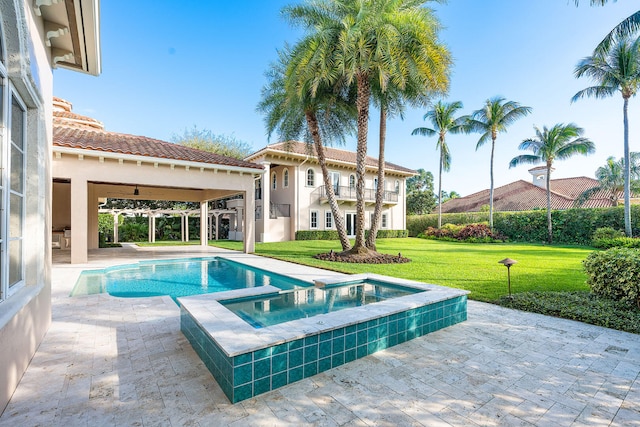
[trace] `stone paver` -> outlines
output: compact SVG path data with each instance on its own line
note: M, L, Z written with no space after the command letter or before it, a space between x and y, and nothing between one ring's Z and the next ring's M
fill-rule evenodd
M468 321L369 356L258 397L232 406L180 331L178 306L168 297L123 299L102 295L67 297L81 269L131 261L135 258L194 256L217 253L214 248L188 248L102 251L92 254L89 266L53 265L53 323L0 420L0 426L280 426L284 425L355 426L640 426L640 336L565 320L511 310L470 300Z

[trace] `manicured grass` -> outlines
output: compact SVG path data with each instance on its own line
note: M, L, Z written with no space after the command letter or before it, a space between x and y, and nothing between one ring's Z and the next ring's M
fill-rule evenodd
M519 261L511 269L512 293L535 291L587 291L586 276L582 270L582 261L594 249L583 247L535 245L529 244L475 244L408 238L396 239L378 239L378 252L394 254L400 253L413 261L409 263L385 265L337 263L313 259L314 254L340 250L340 245L333 241L299 241L256 244L256 254L298 263L348 273L359 273L370 272L469 290L471 299L494 302L508 293L506 268L497 262L508 257ZM242 250L242 242L212 241L212 245L238 250Z

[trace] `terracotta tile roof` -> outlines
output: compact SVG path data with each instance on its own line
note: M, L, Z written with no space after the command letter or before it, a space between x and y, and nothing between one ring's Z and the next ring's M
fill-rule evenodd
M263 167L254 163L187 147L180 145L146 137L105 131L102 123L92 118L73 113L71 103L60 98L54 97L53 102L54 109L53 116L53 146L63 147L129 155L203 163L244 168L263 169Z
M90 117L80 115L72 112L72 104L69 102L60 98L54 97L53 100L53 120L54 126L59 125L69 127L98 130L104 130L104 125L97 120Z
M293 141L271 144L245 158L248 159L254 159L267 152L280 152L289 154L291 153L301 155L311 155L316 157L316 151L314 146L301 142ZM355 167L356 161L356 153L352 151L343 150L330 147L326 147L325 151L326 159L335 161L353 164ZM410 175L416 175L417 171L389 162L385 162L386 170L394 171ZM366 166L377 169L378 163L378 159L367 155L366 162Z
M146 137L119 133L76 128L61 126L54 126L53 145L59 147L63 147L122 154L204 163L247 168L262 169L262 166L250 162L216 154Z
M520 180L494 189L494 211L519 211L537 209L535 208L546 209L547 203L547 197L545 189L524 180ZM552 179L550 183L551 193L551 203L552 209L567 209L573 207L574 201L582 192L597 185L597 180L585 177ZM447 201L442 206L443 213L480 211L483 206L489 204L489 188L471 195ZM581 206L589 208L613 206L606 194L598 193Z

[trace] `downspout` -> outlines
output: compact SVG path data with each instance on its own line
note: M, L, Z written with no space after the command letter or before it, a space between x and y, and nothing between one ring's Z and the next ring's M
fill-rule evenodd
M295 194L295 198L296 222L294 227L294 231L293 240L295 240L295 232L298 231L299 227L300 218L299 199L299 188L297 188ZM299 165L298 166L298 173L300 173L301 169L302 166L309 160L310 156L306 154L306 157L304 161ZM298 178L298 185L299 183L299 176Z

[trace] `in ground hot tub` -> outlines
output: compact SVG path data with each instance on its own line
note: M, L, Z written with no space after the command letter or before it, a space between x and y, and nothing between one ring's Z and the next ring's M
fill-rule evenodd
M181 312L181 329L230 400L234 403L294 382L412 339L466 320L467 312L467 291L371 274L350 276L347 280L315 281L316 288L288 291L268 286L180 298Z

